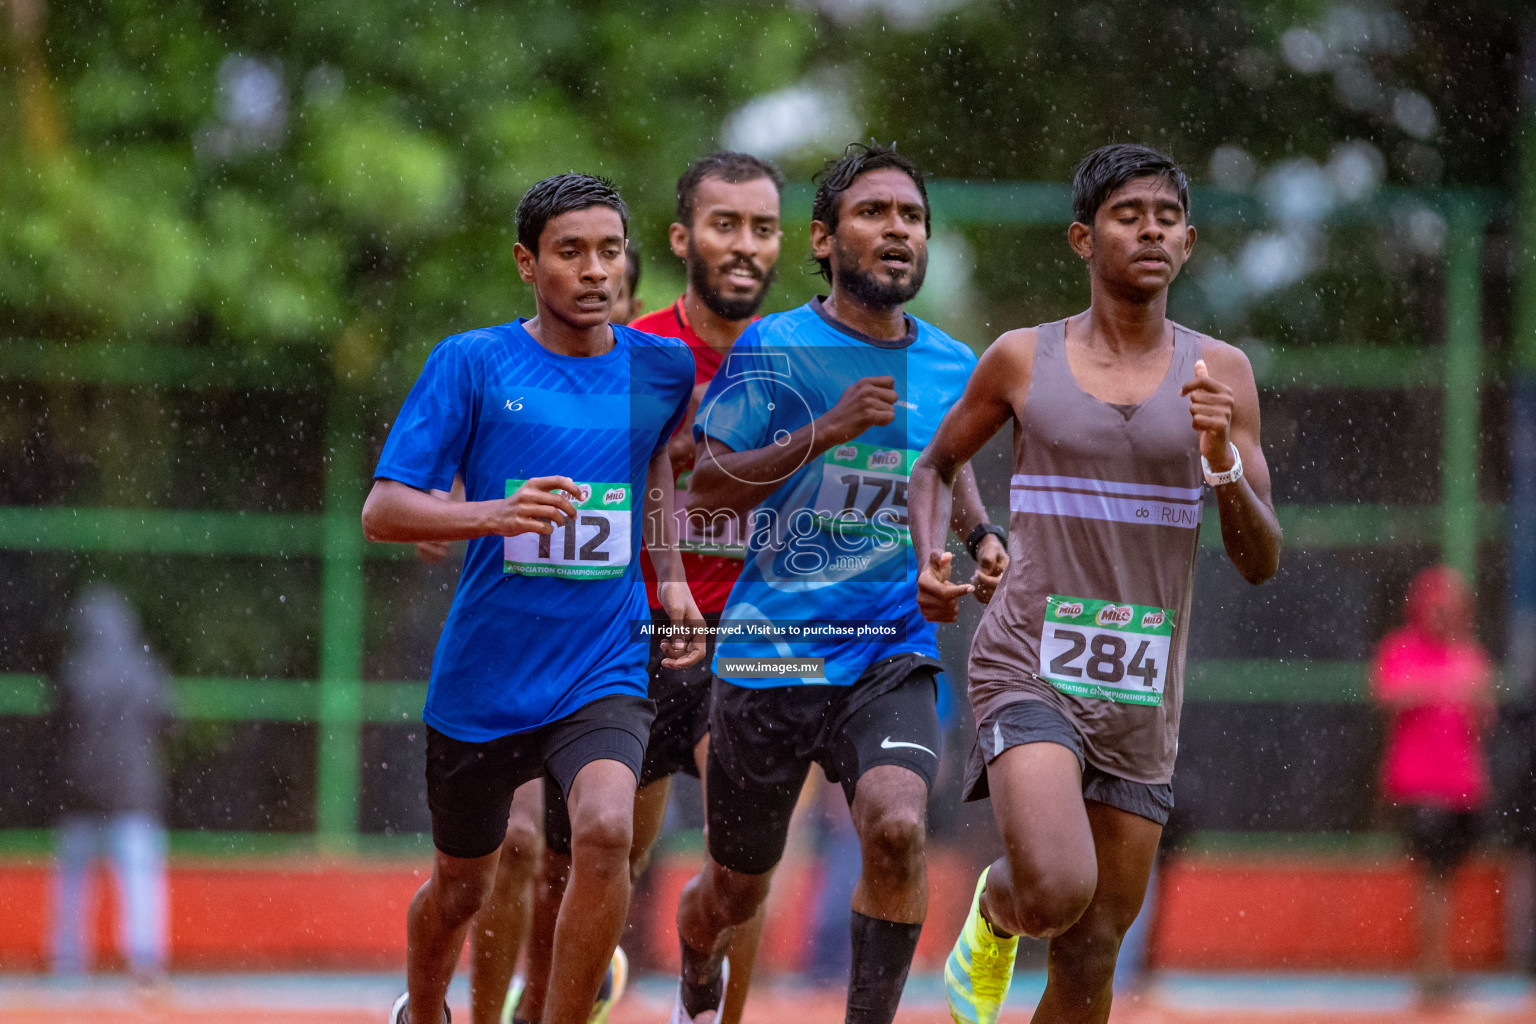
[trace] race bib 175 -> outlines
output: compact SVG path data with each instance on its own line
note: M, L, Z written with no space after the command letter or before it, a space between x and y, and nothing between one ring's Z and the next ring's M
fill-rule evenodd
M854 442L829 449L823 456L821 481L814 508L817 524L829 532L876 537L909 545L907 493L911 467L921 452Z
M1040 645L1041 666L1038 674L1059 690L1075 696L1104 699L1117 702L1156 706L1162 704L1174 625L1174 610L1053 594L1048 595Z
M575 580L600 580L622 576L630 560L633 487L628 482L584 484L580 502L576 502L577 516L571 523L558 527L550 534L526 533L504 538L504 572L532 576L551 576ZM509 497L527 481L507 480L506 493Z

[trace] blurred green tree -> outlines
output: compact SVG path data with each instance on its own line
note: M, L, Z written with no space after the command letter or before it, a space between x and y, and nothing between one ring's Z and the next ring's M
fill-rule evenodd
M577 167L611 175L633 201L637 230L665 284L681 283L670 260L654 258L671 211L671 182L688 159L723 142L722 124L747 101L812 80L835 85L866 132L897 139L939 177L1063 181L1082 152L1109 139L1137 138L1168 148L1206 182L1230 165L1229 184L1244 188L1284 161L1309 160L1331 172L1339 143L1352 140L1374 178L1414 185L1507 183L1511 173L1518 5L1482 0L1459 5L1311 0L1056 5L1008 0L928 5L843 0L599 3L438 4L388 0L361 6L168 0L9 0L12 73L5 83L0 202L0 303L16 337L149 339L271 353L325 363L360 384L402 348L415 360L433 340L460 327L508 318L526 303L511 265L511 212L524 187L545 174ZM1008 259L979 268L983 295L1008 305ZM798 179L819 163L803 150L786 155ZM790 276L790 300L811 288Z
M511 259L513 210L522 190L540 177L575 167L611 176L632 199L638 226L659 231L669 219L670 185L687 160L712 146L724 115L757 92L788 82L811 60L814 25L791 5L682 3L634 7L596 2L451 5L390 0L362 5L115 0L46 5L44 0L14 0L9 24L13 72L5 83L4 149L0 157L0 301L14 337L134 339L278 353L366 378L402 343L417 352L445 333L512 316L524 304Z

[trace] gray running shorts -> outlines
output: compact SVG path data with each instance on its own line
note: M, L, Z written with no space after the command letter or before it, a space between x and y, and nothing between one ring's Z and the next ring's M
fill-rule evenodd
M979 726L977 740L968 757L964 791L965 800L979 800L989 796L985 766L1008 748L1034 742L1050 742L1072 749L1082 771L1083 797L1148 819L1160 825L1166 825L1173 806L1173 793L1171 783L1153 784L1137 782L1119 777L1086 763L1082 738L1067 717L1055 708L1040 700L1025 700L1004 705Z

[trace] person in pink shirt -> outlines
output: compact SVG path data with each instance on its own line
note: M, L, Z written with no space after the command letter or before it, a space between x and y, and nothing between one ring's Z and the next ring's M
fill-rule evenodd
M1404 626L1383 638L1370 672L1373 697L1387 715L1387 737L1382 769L1382 790L1397 809L1399 825L1419 878L1419 965L1421 994L1429 1002L1449 996L1451 977L1448 943L1449 877L1474 846L1478 831L1478 814L1491 792L1481 739L1495 718L1491 662L1475 637L1473 600L1469 586L1459 571L1436 565L1419 573L1408 587Z

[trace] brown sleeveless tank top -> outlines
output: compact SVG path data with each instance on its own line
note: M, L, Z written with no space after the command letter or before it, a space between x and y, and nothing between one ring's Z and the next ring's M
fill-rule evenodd
M1083 737L1087 762L1116 776L1148 784L1169 782L1175 759L1195 555L1201 518L1203 481L1197 437L1181 387L1192 378L1201 350L1200 335L1174 324L1174 352L1166 376L1149 398L1128 407L1102 402L1080 388L1065 357L1065 320L1039 327L1031 383L1020 417L1010 489L1009 566L981 621L969 655L969 693L979 729L1006 704L1027 700L1046 701L1066 715Z

